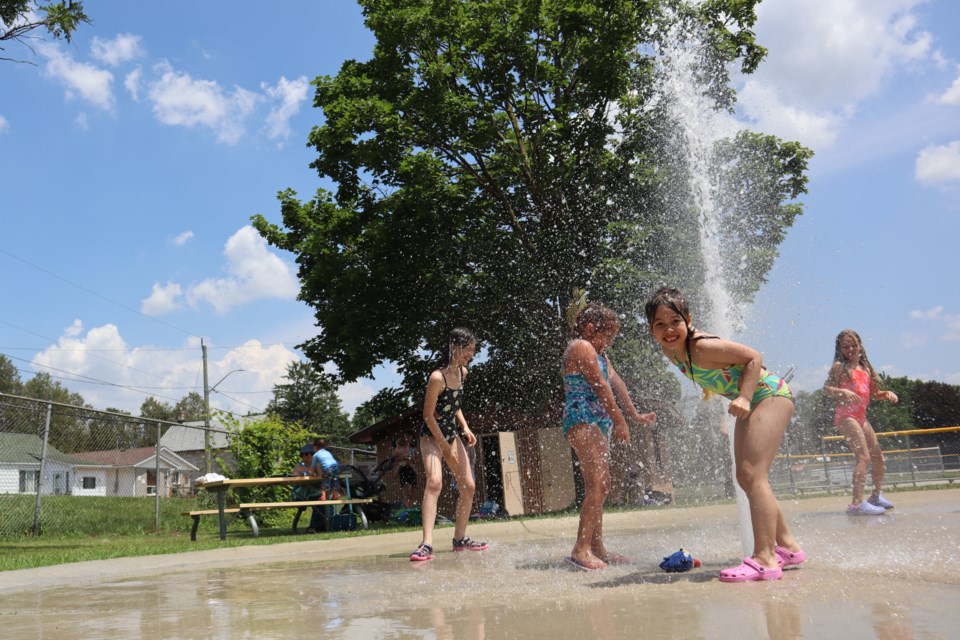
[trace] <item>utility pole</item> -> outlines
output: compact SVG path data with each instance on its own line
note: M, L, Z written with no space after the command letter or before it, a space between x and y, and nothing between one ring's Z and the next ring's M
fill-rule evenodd
M203 369L204 405L204 433L205 455L205 473L212 473L212 451L210 426L210 400L209 402L210 391L208 383L208 369L207 348L202 337L201 342Z

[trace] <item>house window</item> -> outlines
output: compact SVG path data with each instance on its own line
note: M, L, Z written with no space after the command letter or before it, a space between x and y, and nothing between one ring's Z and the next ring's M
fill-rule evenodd
M19 493L35 493L40 483L40 474L39 470L34 471L20 470L19 473Z
M82 485L83 489L88 490L96 490L96 477L82 477Z
M146 491L147 495L155 495L157 492L157 476L155 470L147 470L146 477Z

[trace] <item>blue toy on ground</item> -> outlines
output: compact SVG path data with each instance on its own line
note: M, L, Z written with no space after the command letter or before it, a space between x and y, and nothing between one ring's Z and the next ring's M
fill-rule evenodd
M694 558L682 549L665 558L658 566L666 572L686 572L693 568L701 566L700 561Z

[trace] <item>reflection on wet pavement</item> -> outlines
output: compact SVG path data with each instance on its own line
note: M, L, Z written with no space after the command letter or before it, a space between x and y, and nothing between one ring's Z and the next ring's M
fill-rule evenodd
M960 575L954 570L960 560L960 490L899 493L896 512L878 517L845 517L842 497L783 502L785 512L810 558L802 568L786 571L782 581L731 585L718 582L718 571L739 559L735 507L675 508L617 514L606 519L608 547L632 557L632 564L597 573L575 572L561 562L573 543L576 519L528 521L520 534L507 535L500 525L481 525L483 536L497 543L490 551L475 554L440 552L432 563L412 564L396 551L377 551L377 537L365 539L374 555L325 563L320 542L306 542L299 561L170 572L75 586L53 586L0 593L1 636L13 638L267 638L317 634L329 638L802 638L952 638L960 627ZM703 561L703 567L683 574L667 574L656 568L659 561L682 545Z

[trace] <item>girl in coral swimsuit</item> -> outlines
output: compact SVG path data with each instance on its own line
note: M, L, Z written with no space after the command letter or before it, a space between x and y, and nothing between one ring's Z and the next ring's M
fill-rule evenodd
M883 389L881 380L869 361L860 336L853 330L845 329L836 337L834 361L824 388L825 393L836 400L835 427L843 435L848 446L855 456L855 465L853 475L853 500L846 510L849 515L881 515L895 506L881 494L881 487L885 469L884 458L875 433L866 416L866 411L871 399L884 400L894 403L898 402L897 394ZM864 492L867 463L872 463L874 490L868 499L864 501Z

